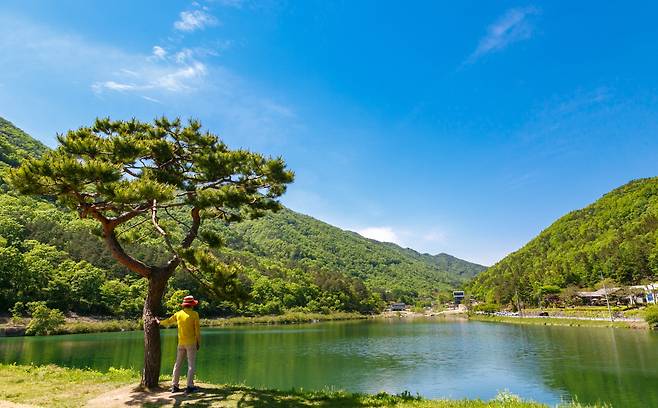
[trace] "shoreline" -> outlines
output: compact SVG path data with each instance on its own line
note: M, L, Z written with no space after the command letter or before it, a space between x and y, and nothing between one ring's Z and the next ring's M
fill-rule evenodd
M304 313L293 312L280 315L248 317L240 316L225 318L201 318L200 323L201 327L223 327L253 325L282 325L311 323L335 321L362 320L375 318L376 316L354 313L340 312L328 314ZM60 335L128 331L143 331L141 320L117 319L98 317L77 317L75 318L68 318L65 324L55 329L50 335ZM26 325L16 326L4 323L0 328L0 337L32 337L25 335Z
M551 317L537 316L504 316L485 314L476 314L472 313L467 316L469 320L485 322L530 325L558 326L571 327L597 327L620 328L640 330L650 330L649 324L642 320L622 319L611 321L606 319L600 318L570 317L563 317L555 316Z
M635 318L618 318L611 322L607 318L597 317L573 316L556 315L547 317L530 314L525 316L506 316L468 312L461 310L448 310L439 312L423 313L407 311L399 312L386 312L376 315L365 315L357 313L340 312L328 314L306 313L293 312L281 315L259 316L252 317L240 316L224 318L202 318L200 322L202 327L213 328L239 326L291 325L337 321L355 321L381 319L385 320L398 319L415 319L466 320L496 323L575 327L606 327L623 328L639 330L651 330L650 326L643 320ZM133 331L143 331L141 320L119 319L81 316L67 319L65 324L55 329L50 335L57 335ZM21 337L25 336L26 325L15 326L8 323L0 324L0 338L7 337Z
M326 408L359 406L364 407L432 408L549 408L544 404L525 400L503 391L495 398L489 401L474 399L427 399L406 392L396 395L385 393L371 394L353 393L328 389L319 391L262 389L241 385L227 385L198 383L201 387L200 391L191 395L169 393L166 389L168 381L161 381L161 389L145 391L138 388L139 373L123 369L110 369L106 372L49 365L43 366L0 364L0 380L4 384L0 391L0 406L5 406L3 402L10 404L25 404L29 407L39 406L58 407L80 406L108 408L140 404L154 407L195 406L223 406L230 407L251 406L300 407L321 406ZM559 408L586 408L581 403L560 404Z

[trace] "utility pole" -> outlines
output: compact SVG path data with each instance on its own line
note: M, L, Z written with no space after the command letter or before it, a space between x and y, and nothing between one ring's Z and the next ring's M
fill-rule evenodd
M613 322L613 316L612 314L608 296L607 288L606 288L602 272L602 270L600 270L600 275L603 285L607 306L609 313L610 321Z

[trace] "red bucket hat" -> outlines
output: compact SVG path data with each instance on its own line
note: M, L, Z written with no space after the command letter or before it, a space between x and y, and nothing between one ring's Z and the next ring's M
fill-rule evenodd
M197 299L196 301L193 296L189 295L187 296L185 296L183 301L181 305L183 307L191 307L195 306L199 303Z

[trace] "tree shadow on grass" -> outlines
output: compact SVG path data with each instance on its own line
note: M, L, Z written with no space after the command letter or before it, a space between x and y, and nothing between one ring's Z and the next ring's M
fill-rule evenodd
M339 392L311 392L291 391L261 390L240 386L233 386L215 387L209 386L200 388L198 392L190 394L178 393L172 394L163 391L157 392L146 392L136 389L129 395L126 405L131 406L156 407L229 407L244 408L277 407L295 408L310 407L333 408L391 406L402 400L414 400L414 397L391 396L383 394L368 397L364 395Z

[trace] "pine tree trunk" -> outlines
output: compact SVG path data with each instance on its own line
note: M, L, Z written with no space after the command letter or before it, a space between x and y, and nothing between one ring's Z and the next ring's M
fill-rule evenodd
M156 321L156 317L157 313L160 308L167 280L162 274L153 274L148 281L148 291L143 310L144 346L144 367L141 385L149 389L156 388L159 382L160 369L161 365L161 354L160 331L159 325Z

